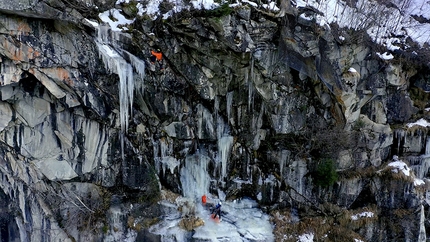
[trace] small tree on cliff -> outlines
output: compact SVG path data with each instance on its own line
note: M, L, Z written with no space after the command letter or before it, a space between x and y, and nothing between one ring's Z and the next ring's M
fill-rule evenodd
M313 183L317 186L325 188L331 186L337 181L338 177L336 170L335 162L331 159L326 158L321 160L317 162L315 170L311 175L313 179Z

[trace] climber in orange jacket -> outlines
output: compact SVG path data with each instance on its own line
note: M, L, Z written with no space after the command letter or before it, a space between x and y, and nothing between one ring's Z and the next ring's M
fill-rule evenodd
M152 64L153 64L157 61L159 65L161 71L162 69L163 71L162 55L163 57L161 50L159 49L154 50L156 51L152 50L151 52L151 56L150 59Z

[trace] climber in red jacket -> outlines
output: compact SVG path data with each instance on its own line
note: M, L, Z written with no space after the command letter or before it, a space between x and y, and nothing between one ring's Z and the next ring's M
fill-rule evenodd
M163 57L161 50L159 49L154 50L156 51L152 50L151 52L151 56L150 59L152 64L154 64L156 62L159 64L160 70L163 70L162 55Z

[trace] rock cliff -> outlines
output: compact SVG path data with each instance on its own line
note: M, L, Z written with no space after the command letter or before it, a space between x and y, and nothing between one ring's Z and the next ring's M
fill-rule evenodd
M315 20L321 13L315 8L298 6L295 2L281 1L280 8L266 8L254 3L222 5L210 9L188 8L163 19L162 14L172 13L176 5L168 0L159 5L159 16L138 13L142 7L149 8L150 1L77 0L67 1L25 1L5 0L0 3L0 163L1 237L3 241L159 241L180 238L154 232L168 213L188 218L179 222L185 240L204 241L193 237L196 227L203 226L200 218L189 218L192 208L179 197L197 199L206 192L223 201L256 200L261 211L270 215L274 237L258 237L240 233L244 241L296 241L305 235L323 241L425 241L427 230L430 140L428 136L429 76L429 44L421 46L410 41L393 52L391 58L384 57L385 47L366 33L334 23L320 25ZM163 54L162 66L149 60L150 51L159 48ZM123 25L108 25L124 17Z

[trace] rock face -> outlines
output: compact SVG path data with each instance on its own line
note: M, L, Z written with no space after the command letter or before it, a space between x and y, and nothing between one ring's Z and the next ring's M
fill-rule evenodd
M208 192L228 200L246 197L254 199L283 226L275 226L275 237L293 239L307 233L300 224L310 224L321 231L314 235L346 236L345 241L360 239L364 241L425 241L428 209L427 189L430 146L427 127L405 124L428 116L428 66L419 62L406 61L400 50L395 60L379 59L375 53L380 46L363 41L340 41L334 29L318 26L298 15L311 9L295 9L288 4L276 15L249 5L232 8L227 12L186 12L165 20L139 17L123 32L115 31L102 24L93 24L98 12L113 7L114 1L94 1L0 1L0 175L0 237L6 241L90 241L162 240L162 236L151 233L151 228L166 211L156 205L165 189L183 195ZM201 187L189 189L183 167L201 164L197 172L209 175ZM162 49L164 71L147 61L152 48ZM201 225L201 220L194 218L179 225L190 231ZM364 211L374 215L357 220L350 216ZM390 161L404 163L404 170L386 166ZM133 5L121 4L125 15L133 14ZM330 222L339 226L340 230L332 230ZM360 40L368 38L362 33Z

